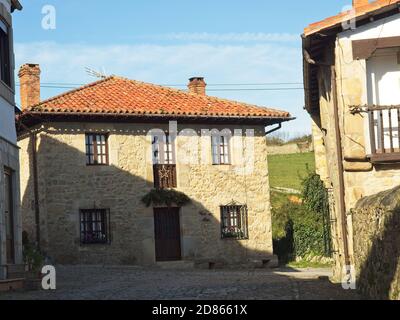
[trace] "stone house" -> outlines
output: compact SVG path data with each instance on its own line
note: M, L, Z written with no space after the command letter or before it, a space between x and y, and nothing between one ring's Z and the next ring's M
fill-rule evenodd
M22 264L21 219L19 201L19 153L17 145L17 138L14 119L15 115L15 94L14 71L14 62L12 20L12 12L15 10L21 10L22 6L18 1L2 0L0 2L0 292L4 286L6 288L11 285L10 278L14 279L16 268Z
M57 263L72 264L126 264L149 265L174 261L206 267L255 263L260 266L277 263L273 254L267 156L266 127L291 120L290 113L207 96L204 78L191 78L188 92L112 76L44 101L40 102L40 70L38 65L26 64L20 70L21 94L23 98L22 113L17 117L18 143L21 149L21 173L23 227L31 239L37 242L41 250Z
M304 76L306 108L313 120L313 134L316 157L317 171L325 182L331 196L332 231L334 238L336 268L335 273L338 279L351 270L343 266L355 265L357 274L362 268L362 263L358 260L353 244L366 235L361 229L359 224L354 224L353 210L361 199L392 188L399 185L400 173L400 13L400 1L380 0L376 1L354 0L352 9L330 18L310 25L305 30L303 36ZM364 224L370 223L373 229L372 222L365 220Z

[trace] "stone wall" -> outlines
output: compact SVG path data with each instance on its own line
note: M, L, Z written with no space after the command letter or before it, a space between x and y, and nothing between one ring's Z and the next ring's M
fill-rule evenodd
M153 265L155 260L153 208L146 208L140 199L153 188L153 175L151 159L151 139L145 135L152 128L168 129L167 125L113 124L82 124L52 123L38 129L37 138L41 244L48 255L58 263L126 264ZM233 137L243 143L242 149L236 142L232 152L232 166L212 166L210 137L199 137L179 136L176 143L177 151L177 161L178 190L191 197L192 203L181 209L181 223L182 255L184 260L197 261L215 261L223 263L240 263L252 260L268 260L273 258L266 140L263 127L255 127L254 149L255 153L254 170L248 175L240 174L247 168L241 164L238 157L247 149L251 150L252 144L249 139ZM81 246L79 238L79 210L95 207L111 209L112 244L108 245ZM248 220L250 239L241 241L220 239L220 206L233 202L247 204L249 213ZM33 202L31 141L28 135L20 138L22 170L21 183L23 192L22 203L25 230L35 240ZM85 132L109 132L110 166L86 166L85 151ZM204 157L205 162L201 164L185 163L188 156L195 160ZM209 125L193 126L189 127L199 134L201 129L212 129ZM181 154L185 145L191 145L192 155ZM236 126L229 129L248 129L243 126Z
M313 145L310 143L305 142L307 143L291 143L280 146L278 146L268 145L267 149L269 155L288 154L290 154L305 153L314 151Z
M360 291L369 298L376 299L400 299L400 234L399 230L400 224L400 187L399 187L371 196L361 199L353 211L354 247L354 257L357 274L357 285Z

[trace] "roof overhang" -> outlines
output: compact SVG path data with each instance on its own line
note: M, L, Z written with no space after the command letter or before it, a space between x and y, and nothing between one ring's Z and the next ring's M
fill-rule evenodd
M17 0L11 0L11 10L12 12L16 10L22 10L23 7L22 7L21 3Z
M400 0L392 1L394 0L388 1L388 0L380 6L376 6L382 1L374 1L378 4L374 6L374 3L370 3L367 8L369 10L362 10L363 8L354 12L350 11L344 12L338 15L316 23L311 25L304 30L304 36L307 37L318 34L330 35L335 34L344 31L343 26L343 22L347 25L349 21L354 19L357 27L367 24L374 21L382 19L395 14L400 13Z
M268 126L293 120L296 118L290 117L283 118L281 117L272 118L249 117L228 117L206 116L192 116L146 115L107 113L108 114L69 113L71 112L65 113L58 112L56 113L29 112L19 114L16 118L17 130L19 134L24 132L30 128L43 123L54 122L98 122L105 123L109 122L120 123L166 123L170 121L177 121L178 123L197 124L231 125L259 125Z
M315 28L313 29L307 28L302 36L304 89L305 93L305 109L311 114L319 112L320 107L319 102L320 98L318 80L318 71L320 66L334 65L334 61L323 61L324 57L324 53L327 49L327 47L334 43L338 34L345 31L343 28L342 23L347 20L343 19L327 27ZM387 5L381 8L365 13L360 14L355 17L357 27L359 27L400 13L400 3L398 0L396 3Z

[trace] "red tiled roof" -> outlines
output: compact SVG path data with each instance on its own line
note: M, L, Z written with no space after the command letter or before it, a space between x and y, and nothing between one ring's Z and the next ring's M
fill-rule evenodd
M44 101L37 105L25 109L23 113L35 112L44 113L71 113L94 114L124 114L146 116L199 116L244 118L248 117L265 119L274 118L284 118L289 120L291 115L287 112L208 96L200 95L174 89L127 79L116 76L112 76Z
M351 11L347 11L338 14L338 15L330 17L326 19L319 22L314 23L305 28L304 33L305 36L308 36L332 27L339 26L343 22L349 20L349 16L351 15ZM356 9L354 18L358 18L367 15L384 8L388 6L393 5L400 3L400 0L378 0L359 7Z

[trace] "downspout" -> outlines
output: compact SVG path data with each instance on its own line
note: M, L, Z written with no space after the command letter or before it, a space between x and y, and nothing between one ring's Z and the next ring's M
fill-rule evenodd
M332 65L331 68L332 96L334 107L334 120L336 140L336 147L338 164L339 186L339 194L341 221L342 234L343 238L344 257L346 266L350 266L351 262L350 262L348 241L347 222L345 199L344 169L343 162L342 141L340 131L339 117L338 106L338 96L336 78L336 70L334 65Z
M281 129L282 128L282 124L281 121L278 125L278 127L272 129L266 132L266 135L268 135Z
M40 242L41 242L40 225L40 218L39 195L38 178L37 155L37 134L32 132L31 134L32 168L33 185L34 191L34 207L35 215L36 237L37 247L40 252L41 247Z

